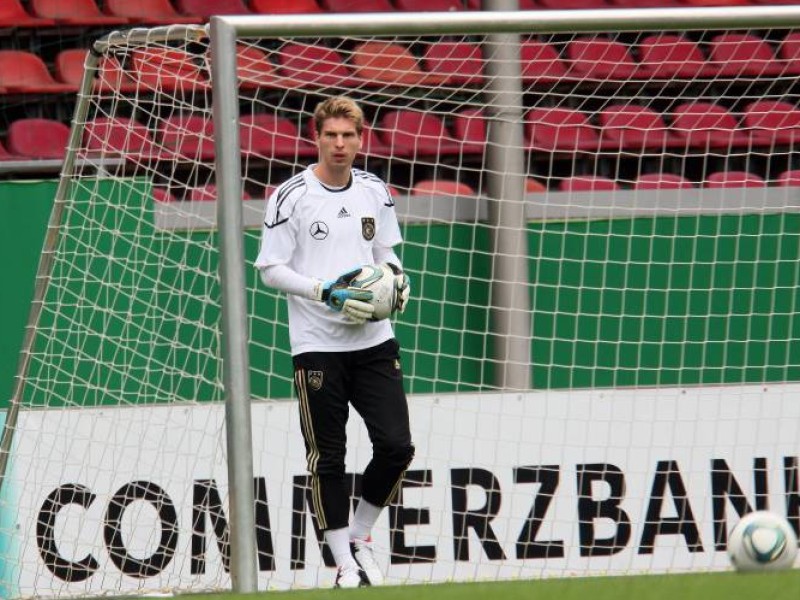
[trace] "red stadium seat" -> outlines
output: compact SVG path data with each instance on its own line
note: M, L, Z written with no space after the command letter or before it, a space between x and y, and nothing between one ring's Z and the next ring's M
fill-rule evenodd
M766 183L763 178L755 174L744 171L721 171L708 175L703 185L706 188L741 188L739 187L758 188L765 187Z
M94 155L124 155L129 161L148 160L146 161L158 159L159 153L150 133L145 126L133 119L125 118L98 118L87 123L83 136L87 154Z
M675 7L683 6L681 0L608 0L610 5L613 7L624 8L652 8Z
M535 0L518 0L518 4L519 10L540 10L542 7L536 4ZM467 5L470 10L480 10L485 7L481 4L486 2L488 0L467 0Z
M639 152L647 150L661 150L676 145L679 140L669 131L666 123L660 114L650 108L631 104L619 104L607 107L598 114L599 127L602 133L603 147L619 150L629 150Z
M40 17L56 20L59 24L85 26L105 26L127 24L129 19L102 14L94 0L30 0L30 6L33 13Z
M411 195L417 196L424 195L468 196L472 196L476 195L475 190L469 185L465 183L456 181L436 179L424 179L416 182L411 189Z
M539 4L546 9L566 10L585 9L596 9L607 8L609 5L603 0L538 0Z
M55 19L37 17L29 14L19 0L3 0L0 3L0 27L15 27L27 28L50 27L56 25Z
M782 187L800 187L800 170L788 170L783 172L778 176L776 180L776 184Z
M525 181L525 190L526 194L535 193L543 193L547 191L546 185L535 179L531 177L527 177Z
M749 103L743 110L742 128L749 133L753 145L763 145L782 144L791 145L800 142L800 109L792 103L785 101L762 100Z
M95 89L119 91L123 93L137 91L137 85L122 68L116 58L112 56L105 56L100 59L95 82ZM81 84L83 78L85 61L88 50L84 49L69 49L61 51L56 57L55 64L55 75L59 81L70 84L77 89Z
M633 189L638 190L675 189L687 189L694 188L693 183L680 175L669 173L652 173L639 176L637 180L633 182Z
M567 68L561 60L555 48L547 43L534 40L526 40L521 42L520 48L521 70L522 80L527 83L542 84L556 83L563 80L567 75Z
M275 66L269 58L266 52L255 46L247 46L240 44L237 47L237 75L241 86L245 88L276 87L282 85L283 79L278 73ZM210 58L210 54L206 55Z
M483 76L483 64L480 46L464 42L438 42L427 46L423 58L423 65L426 72L442 76L447 83L468 85L481 83Z
M152 187L151 194L154 201L167 203L176 201L176 197L167 188L159 187Z
M637 73L637 66L627 46L612 39L598 36L594 37L582 37L569 42L566 46L566 62L573 77L584 79L609 80L622 80L632 78Z
M698 101L681 103L672 111L672 120L671 131L688 147L700 149L740 147L749 145L749 136L737 128L736 118L725 108L712 102Z
M777 54L778 60L782 66L784 74L789 74L796 75L800 74L800 32L789 32L779 44ZM791 4L796 3L792 0Z
M184 24L194 24L203 22L202 18L194 16L183 15L175 10L169 0L104 0L105 9L109 14L126 18L133 23L137 23L157 25Z
M324 46L291 42L281 47L278 53L279 72L287 81L287 85L291 87L316 86L324 87L333 86L348 86L353 85L355 81L350 70L345 64L340 54L334 50Z
M692 7L715 6L740 6L749 4L749 0L682 0L687 4Z
M250 14L251 12L243 0L175 0L175 5L180 12L187 14L201 17L205 20L215 15L241 15Z
M268 114L253 114L240 117L240 143L243 154L269 159L278 157L283 158L306 157L314 156L318 153L316 147L306 140L301 138L297 126L288 119Z
M240 87L246 89L269 88L281 87L284 83L284 78L279 75L276 67L269 57L266 51L257 46L238 42L236 49L237 75ZM207 73L211 73L211 53L207 52L202 56L206 62L205 68Z
M379 12L394 11L395 9L390 2L390 0L321 0L321 4L330 12L338 13L359 12Z
M711 76L717 72L716 68L708 64L699 46L693 41L684 36L676 34L661 33L644 37L639 43L638 49L639 55L639 75L643 77L663 79L706 77Z
M590 124L585 114L576 110L565 108L536 108L529 111L525 116L526 123L525 128L529 149L553 152L596 151L600 148L600 135L597 128Z
M28 118L13 121L9 127L7 135L8 148L11 153L29 158L42 159L63 159L66 153L70 132L69 127L60 121L40 118Z
M564 192L583 192L606 191L613 191L621 189L617 182L604 176L596 175L575 175L561 180L558 185L558 190Z
M454 138L469 148L474 152L482 152L487 142L487 126L484 113L482 109L467 109L456 113L453 117L453 126L452 126Z
M162 158L171 157L176 160L193 162L214 160L215 154L213 121L202 115L190 114L183 115L173 115L163 120L158 127L156 138L162 147Z
M390 148L393 155L408 157L414 157L420 155L458 155L461 151L461 144L450 135L444 124L437 116L428 113L405 110L397 110L385 113L380 120L379 134L384 143Z
M26 51L10 50L0 50L0 85L9 93L64 93L77 91L77 87L71 84L56 81L41 58L35 54Z
M324 12L316 0L294 0L290 3L285 0L251 0L250 5L253 12L261 14L287 14L300 13L304 14Z
M394 4L397 9L401 11L417 12L430 11L439 11L439 12L464 10L465 6L462 0L394 0Z
M391 148L382 142L380 138L375 132L370 125L364 123L362 133L362 146L361 153L367 155L380 158L391 156Z
M77 49L66 49L59 52L55 59L54 72L57 80L71 85L78 89L82 81L84 73L84 68L86 57L89 51L83 48Z
M210 83L193 56L183 50L175 49L152 48L145 50L136 50L132 52L132 69L129 75L142 91L155 92L173 91L185 95L210 90Z
M753 34L735 33L725 33L713 37L709 43L709 63L717 68L719 75L726 76L747 76L758 77L770 75L777 75L783 72L783 66L776 58L774 51L766 40Z
M401 44L382 41L370 41L358 45L354 48L351 61L356 77L368 84L423 85L431 83L440 83L444 80L441 76L425 74L420 68L417 60L410 50Z

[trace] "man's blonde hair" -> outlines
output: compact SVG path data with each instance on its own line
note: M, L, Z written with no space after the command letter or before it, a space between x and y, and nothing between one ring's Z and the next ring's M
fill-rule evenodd
M341 96L333 96L319 103L316 107L314 113L314 123L317 134L321 133L324 121L330 118L345 118L352 121L359 136L361 135L363 128L364 115L362 110L356 102L349 97Z

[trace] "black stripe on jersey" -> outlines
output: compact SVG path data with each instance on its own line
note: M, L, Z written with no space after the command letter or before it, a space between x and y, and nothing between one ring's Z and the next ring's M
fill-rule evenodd
M356 176L363 179L377 183L381 185L386 194L386 201L383 206L392 207L396 206L385 182L374 174L358 169L353 169Z
M286 222L289 217L281 218L281 207L286 198L294 191L306 186L305 181L302 174L298 174L280 186L277 193L275 220L270 224L265 221L264 223L267 228L270 229Z

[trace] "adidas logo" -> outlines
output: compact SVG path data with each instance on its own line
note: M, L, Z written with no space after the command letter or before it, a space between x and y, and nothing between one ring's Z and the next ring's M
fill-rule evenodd
M342 207L337 216L339 218L344 218L352 216L348 212L345 207Z

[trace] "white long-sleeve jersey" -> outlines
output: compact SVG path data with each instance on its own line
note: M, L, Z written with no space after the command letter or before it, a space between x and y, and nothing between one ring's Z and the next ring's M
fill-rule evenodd
M254 266L260 269L266 282L288 293L290 345L293 355L311 351L347 351L365 349L379 344L394 336L391 323L387 320L356 325L322 303L313 299L320 282L334 279L343 273L365 264L392 262L401 266L392 248L402 241L392 199L385 184L377 176L353 168L349 184L342 189L331 189L323 185L315 175L311 166L278 187L268 199L260 250Z

